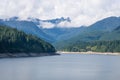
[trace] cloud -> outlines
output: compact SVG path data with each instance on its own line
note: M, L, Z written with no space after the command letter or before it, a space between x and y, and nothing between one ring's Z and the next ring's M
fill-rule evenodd
M64 23L66 22L59 24L62 25L66 25L68 27L77 27L83 25L89 25L95 22L96 21L106 17L113 16L120 16L120 0L0 0L1 1L0 6L0 18L8 18L14 16L18 16L22 19L26 19L28 17L35 17L41 19L50 19L62 17L70 17L72 21L71 23ZM49 27L48 25L47 27Z
M47 28L53 28L55 25L49 22L40 22L40 26L38 27Z

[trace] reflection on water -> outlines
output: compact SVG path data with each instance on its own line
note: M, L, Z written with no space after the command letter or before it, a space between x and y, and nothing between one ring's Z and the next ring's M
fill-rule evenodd
M120 80L120 56L114 56L106 55L108 56L102 55L90 55L72 54L63 54L59 56L36 57L32 58L23 58L5 59L0 59L0 80Z

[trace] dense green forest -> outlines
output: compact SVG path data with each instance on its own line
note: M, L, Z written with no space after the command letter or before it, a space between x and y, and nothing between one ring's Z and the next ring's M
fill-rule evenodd
M47 53L51 53L55 52L55 48L50 44L41 39L31 35L28 35L23 32L19 31L15 29L4 26L0 26L0 53L40 53L38 54Z
M86 42L80 41L69 43L69 40L68 42L66 41L65 40L66 44L64 45L60 44L57 46L56 47L59 51L63 51L78 52L84 52L88 51L99 52L120 52L120 40L116 40L112 41L98 41Z

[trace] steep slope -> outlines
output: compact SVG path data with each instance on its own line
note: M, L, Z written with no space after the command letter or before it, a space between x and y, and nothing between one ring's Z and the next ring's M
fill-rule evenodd
M100 40L120 40L120 26L118 26L118 27L113 30L114 31L103 33L105 34L101 36Z
M49 42L52 42L52 38L48 35L45 33L34 24L33 22L29 21L20 21L12 19L10 19L6 21L1 20L3 21L0 21L1 23L7 26L18 29L19 30L26 32L25 33L34 35L45 40Z
M50 44L46 42L41 39L34 36L25 34L25 33L9 27L4 26L0 26L0 57L16 57L27 56L25 57L30 56L35 56L46 55L50 55L54 54L55 50L55 48Z
M113 30L119 32L120 30L120 24L118 27Z
M109 17L107 18L106 18L96 22L96 23L93 24L88 27L88 30L92 30L103 31L111 31L118 27L120 24L120 17Z
M113 30L117 28L120 24L120 17L108 17L110 18L106 18L97 22L92 25L88 27L81 33L79 33L79 35L73 37L73 39L72 37L70 41L75 41L73 40L78 41L87 41L102 40L110 40L110 38L106 38L109 36L107 35L111 35L111 39L114 40L119 40L113 37L117 36L115 37L119 38L119 33L117 33L114 31Z

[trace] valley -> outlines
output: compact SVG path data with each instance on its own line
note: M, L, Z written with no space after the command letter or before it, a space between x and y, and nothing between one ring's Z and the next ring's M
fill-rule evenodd
M9 19L5 20L0 19L0 25L5 26L6 26L17 29L17 30L22 31L27 34L30 34L39 38L40 38L53 45L57 51L62 51L79 52L85 52L89 51L98 52L120 52L120 17L115 17L111 16L113 17L108 17L98 21L95 23L89 26L71 27L72 28L63 27L59 27L59 24L66 21L69 23L72 21L68 16L68 18L64 18L64 17L48 20L42 20L35 18L28 18L28 20L19 20L19 17L13 17ZM52 28L43 28L44 25L42 25L47 23L48 25L48 23L54 25Z

